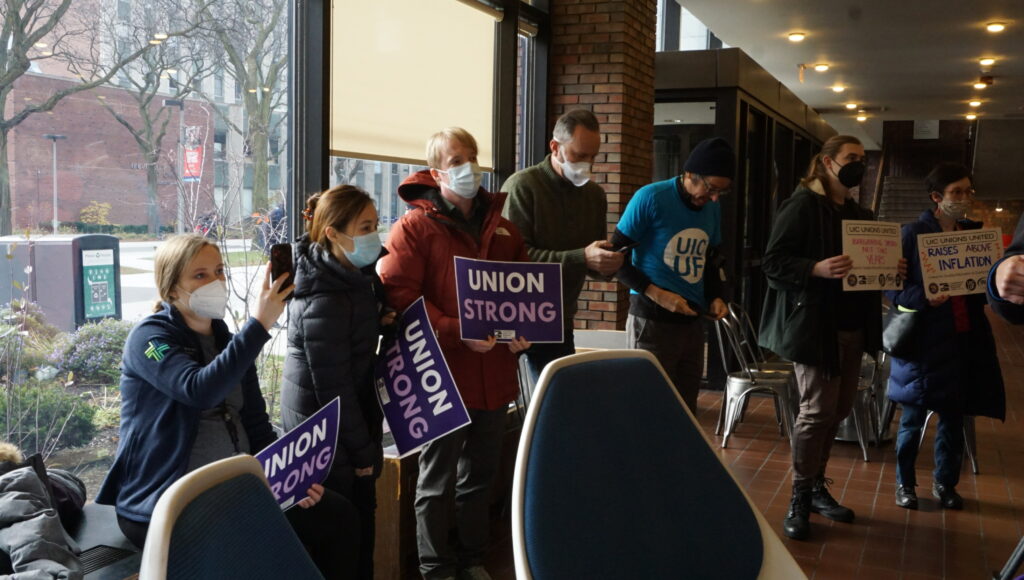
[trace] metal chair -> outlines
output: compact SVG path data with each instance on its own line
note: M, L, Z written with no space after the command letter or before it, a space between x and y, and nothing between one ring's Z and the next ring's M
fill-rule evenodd
M754 363L750 368L750 371L786 373L790 374L792 392L790 397L793 404L791 412L794 418L799 414L799 393L796 381L793 361L778 360L770 360L765 351L758 343L757 332L749 316L743 308L737 303L728 303L729 316L733 322L733 327L736 331L740 346L748 355L748 359ZM746 411L746 400L740 411L739 419L741 423ZM720 433L724 414L720 414L718 433ZM777 416L777 420L781 422L781 417Z
M727 448L728 440L735 427L747 398L753 393L765 393L773 395L777 417L781 434L791 440L794 422L792 388L792 374L784 371L758 371L756 363L750 359L742 344L737 332L735 321L727 317L716 322L716 331L722 363L727 375L722 408L720 412L719 427L715 434L723 434L722 447ZM728 353L730 351L739 363L739 371L729 372L730 367Z
M975 416L964 416L963 427L963 432L965 443L965 450L971 463L973 474L979 474L980 472L977 457ZM935 413L934 411L928 411L923 428L922 428L919 446L923 444L928 424L930 420Z

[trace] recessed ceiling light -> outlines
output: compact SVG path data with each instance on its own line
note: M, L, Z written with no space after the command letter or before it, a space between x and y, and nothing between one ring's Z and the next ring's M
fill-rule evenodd
M1001 32L1005 30L1005 24L1000 22L993 22L987 24L986 29L990 32L996 33Z
M156 39L161 40L165 40L169 37L167 33L156 33L152 36Z
M988 86L986 83L982 82L978 81L980 82L977 82L973 85L975 89L983 89L987 87Z
M977 115L972 113L968 114L966 114L965 117L968 120L975 120L977 117Z
M105 100L106 98L106 96L102 95L98 95L97 98L101 100Z
M995 64L996 60L995 58L987 57L983 58L979 61L982 66L991 66Z
M162 41L160 40L154 39L150 39L149 42L149 44L154 45L158 45L162 43Z
M983 103L979 100L971 100L973 101L969 101L969 106L974 107L978 107Z
M848 109L851 110L857 109L859 105L856 103L848 103L844 106Z
M47 43L42 42L38 42L33 45L37 48L45 48L48 46Z
M815 71L820 72L824 72L828 71L830 67L828 64L827 64L822 63L814 65L814 67Z
M832 86L831 88L834 92L839 93L843 92L846 88L842 85L837 84L837 85Z
M858 115L855 119L859 122L863 122L867 120L867 117L864 115Z
M45 57L53 56L53 52L51 51L45 51L40 54Z
M806 38L806 34L801 32L793 32L788 34L788 39L792 42L801 42Z

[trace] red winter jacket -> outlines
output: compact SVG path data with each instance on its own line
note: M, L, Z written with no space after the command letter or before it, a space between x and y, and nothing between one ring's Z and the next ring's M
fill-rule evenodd
M401 312L421 296L425 298L426 307L444 355L466 407L471 409L494 410L508 405L518 394L516 358L504 343L499 343L486 354L475 353L461 342L454 265L454 256L501 261L529 261L524 242L516 226L500 216L506 195L486 192L481 188L478 196L488 204L479 242L436 207L430 192L439 188L427 169L408 176L398 189L399 195L413 207L392 229L388 238L388 254L379 261L380 277L384 284L389 304Z

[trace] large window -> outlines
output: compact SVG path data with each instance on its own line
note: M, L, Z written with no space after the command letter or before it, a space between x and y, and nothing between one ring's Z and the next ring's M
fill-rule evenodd
M656 46L658 51L681 51L729 48L727 44L723 43L715 34L684 6L686 0L659 0L658 5Z

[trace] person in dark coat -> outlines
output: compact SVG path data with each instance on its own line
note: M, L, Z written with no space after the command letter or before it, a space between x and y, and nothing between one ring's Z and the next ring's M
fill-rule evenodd
M863 352L875 357L881 345L881 295L874 291L843 292L841 281L853 266L851 258L842 253L842 220L872 220L874 215L851 198L850 190L860 184L864 171L864 149L857 138L841 135L830 138L815 157L799 187L778 211L762 263L768 284L759 336L760 345L793 362L800 396L799 413L794 425L792 445L794 474L791 504L782 526L786 537L803 540L810 536L809 513L813 511L834 521L853 522L854 512L836 501L827 489L831 481L825 474L831 448L840 422L850 413L857 390ZM900 259L900 273L905 275L906 260Z
M304 214L308 231L295 245L295 287L289 310L288 350L284 366L282 394L282 421L286 429L292 429L336 397L340 398L340 417L337 452L325 486L347 497L360 511L360 531L359 578L373 578L375 484L382 468L382 414L373 388L373 367L381 324L394 321L394 312L383 306L383 287L373 269L382 251L378 231L378 216L371 198L361 189L348 185L341 185L310 197Z
M893 357L888 393L890 399L903 405L897 440L896 504L909 509L917 509L915 465L922 431L928 411L936 411L939 417L935 440L935 465L932 493L946 509L963 509L963 499L956 491L963 458L964 440L963 427L965 415L982 415L1005 420L1005 398L1003 382L991 327L984 312L985 297L980 294L957 296L939 295L928 299L923 285L917 241L917 235L982 228L981 222L965 219L973 194L968 168L956 163L940 163L927 175L926 186L935 208L924 211L916 222L904 225L902 229L902 252L909 262L909 274L901 290L886 293L895 308L917 311L919 317L917 354L912 361Z

